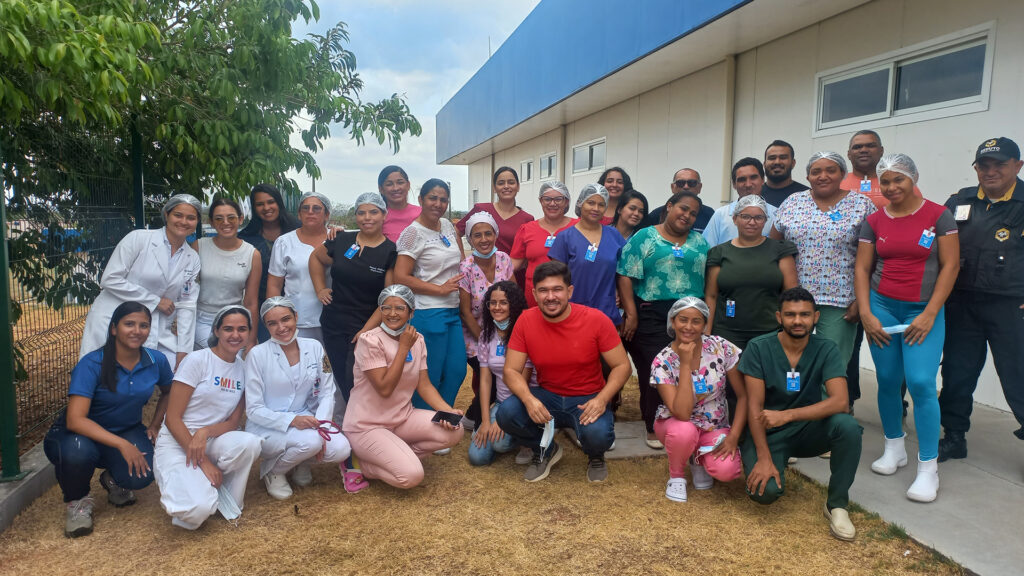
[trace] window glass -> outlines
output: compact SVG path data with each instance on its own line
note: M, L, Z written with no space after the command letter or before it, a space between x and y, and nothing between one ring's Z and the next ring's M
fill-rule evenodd
M897 66L897 88L895 108L901 110L981 95L985 61L985 44L980 44L957 51Z
M605 166L605 143L601 142L591 146L591 163L590 168L592 169Z
M886 68L842 80L826 83L823 88L821 114L821 123L827 123L887 112L889 79L890 70Z
M589 146L581 146L573 149L573 171L577 172L589 170L590 156Z

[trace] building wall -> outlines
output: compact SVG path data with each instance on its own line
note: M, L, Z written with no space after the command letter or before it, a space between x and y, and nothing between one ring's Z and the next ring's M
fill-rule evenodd
M606 166L621 165L631 176L635 187L656 204L668 197L668 183L675 169L689 166L700 171L704 183L703 200L713 206L720 205L723 192L728 194L728 167L743 155L762 158L765 145L777 137L794 144L798 165L793 175L801 181L804 162L812 152L827 149L845 152L850 134L861 126L853 126L847 133L814 136L817 73L995 20L994 60L988 111L878 128L887 151L909 153L921 171L920 188L928 198L941 202L961 187L977 183L971 165L975 146L986 138L1004 134L1024 143L1024 65L1024 3L1017 0L877 0L735 56L735 71L726 61L679 79L565 126L565 144L559 155L559 169L574 195L585 184L597 179L599 171L573 175L571 170L572 146L601 137L607 138ZM493 167L507 164L517 168L522 160L555 150L562 128L494 155ZM976 394L976 401L1007 409L990 360ZM479 187L482 202L489 197L491 160L482 160L470 166L470 189ZM522 185L520 206L538 216L536 194L540 183L535 177L534 183ZM861 364L873 368L866 348Z

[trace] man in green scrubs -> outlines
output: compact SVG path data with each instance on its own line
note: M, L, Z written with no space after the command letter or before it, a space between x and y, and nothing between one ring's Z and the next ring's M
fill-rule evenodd
M745 378L748 403L748 433L741 447L748 492L753 500L763 504L773 503L784 491L784 471L789 457L814 457L831 450L831 473L824 513L829 522L832 535L841 540L853 540L856 533L846 509L849 501L848 491L853 482L861 454L862 428L847 411L846 365L833 341L812 333L819 316L812 294L803 288L796 287L781 293L777 318L783 330L752 339L741 356L738 368Z

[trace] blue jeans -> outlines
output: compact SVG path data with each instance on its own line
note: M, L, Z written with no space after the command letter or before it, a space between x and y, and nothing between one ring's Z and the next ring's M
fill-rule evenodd
M613 411L607 409L596 421L588 425L582 425L580 421L581 409L577 407L594 398L596 394L581 396L562 396L541 388L531 388L530 392L541 401L553 418L557 427L570 427L574 429L585 453L591 458L603 458L604 454L615 440ZM536 455L541 453L539 443L543 433L543 427L532 421L522 401L517 396L511 396L499 405L495 419L506 435L512 436L519 445L530 447Z
M62 490L65 503L83 498L89 494L91 481L96 469L101 468L109 471L115 484L122 488L136 490L148 486L154 479L152 471L154 447L146 434L146 429L141 423L124 431L111 432L131 442L143 453L151 470L142 477L130 475L128 465L118 449L96 442L88 437L66 430L64 417L62 414L48 432L44 440L44 452L50 462L54 465L56 478Z
M904 378L913 401L915 426L919 442L919 458L925 461L937 458L940 429L940 415L936 380L945 337L945 312L942 308L936 317L931 330L923 342L912 346L906 343L902 334L894 334L888 346L880 347L870 343L870 352L875 365L878 382L878 406L886 438L893 439L903 436L902 421L902 401L901 386ZM881 323L883 327L902 324L910 324L925 308L928 302L905 302L889 298L872 291L870 295L871 312Z
M453 405L466 375L467 368L464 339L458 308L436 308L415 311L414 315L410 322L423 337L427 351L428 376L431 382L437 389L441 396L449 405ZM413 397L414 408L431 409L416 392Z
M517 445L514 439L506 432L500 440L486 442L484 446L480 447L473 441L471 441L468 450L468 457L471 465L476 466L485 466L491 464L498 453L506 453L512 451ZM496 423L496 417L498 409L501 403L499 402L492 405L490 409L490 420L492 424ZM475 430L472 437L475 440L479 430Z

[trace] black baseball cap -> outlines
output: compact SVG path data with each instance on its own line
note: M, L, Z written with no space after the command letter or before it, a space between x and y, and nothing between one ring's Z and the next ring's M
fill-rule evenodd
M1014 141L1005 137L999 137L984 141L977 149L974 164L983 158L993 158L1000 161L1013 160L1020 160L1020 149Z

